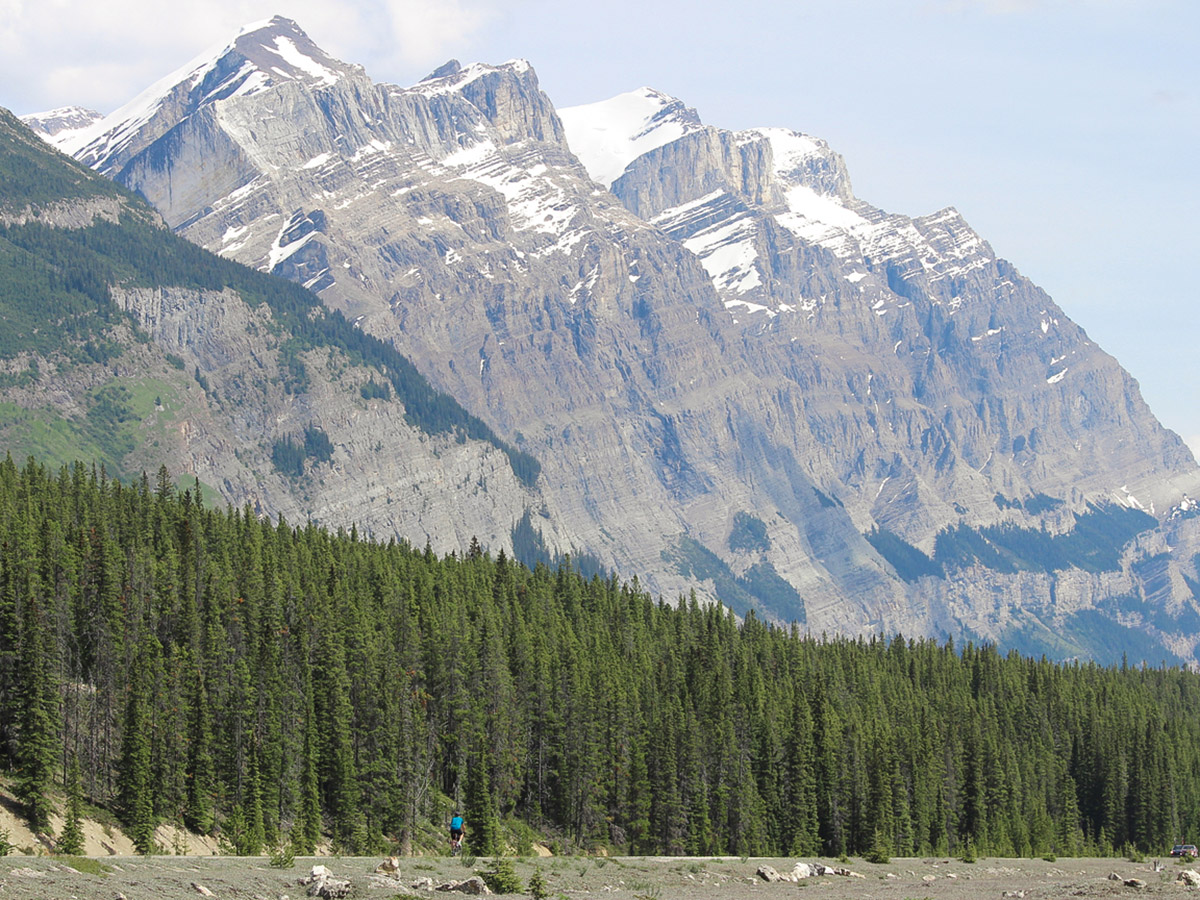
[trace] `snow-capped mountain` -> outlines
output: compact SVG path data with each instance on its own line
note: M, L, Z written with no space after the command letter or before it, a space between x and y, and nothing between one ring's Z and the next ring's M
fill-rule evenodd
M117 110L82 129L52 135L52 144L105 174L114 175L124 162L195 111L232 98L254 95L286 82L315 88L333 85L346 76L362 72L360 67L348 66L328 56L292 21L278 15L267 22L246 25L227 46L203 54L157 82Z
M700 258L727 307L773 314L812 310L819 298L789 297L786 285L779 284L762 249L768 227L832 252L848 271L844 277L859 288L881 316L897 297L886 288L872 293L868 271L883 264L923 270L932 283L961 277L994 261L993 253L952 208L916 219L885 213L855 198L843 160L823 140L779 127L730 132L702 125L696 113L674 98L645 89L607 101L560 111L571 144L594 179L609 186L631 210L677 239ZM685 162L700 161L701 169L678 180Z
M178 232L213 251L305 284L368 331L392 341L437 385L542 464L541 494L528 519L553 551L583 553L671 598L695 588L735 607L831 631L895 630L980 636L1064 654L1090 652L1099 614L1114 641L1151 621L1170 653L1195 659L1197 638L1114 597L1147 597L1137 560L1200 543L1195 518L1154 527L1150 516L1200 492L1200 471L1179 438L1158 425L1126 372L950 209L913 218L883 212L854 197L843 160L820 139L776 128L734 132L706 125L684 103L647 88L557 113L527 62L443 67L411 88L373 83L361 69L330 59L288 20L274 19L166 79L71 143L77 157L145 195ZM1195 565L1180 554L1170 573L1167 606L1194 608ZM1100 563L1078 548L1099 531L1116 544ZM1120 545L1140 530L1139 545L1120 556ZM362 494L361 522L377 514Z
M21 120L41 136L53 143L63 139L68 139L72 135L87 128L104 116L99 112L79 106L68 106L40 113L21 116Z

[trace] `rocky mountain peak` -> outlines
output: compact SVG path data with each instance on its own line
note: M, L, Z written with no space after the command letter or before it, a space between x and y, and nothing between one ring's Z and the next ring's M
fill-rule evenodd
M737 133L742 143L765 140L770 144L772 155L772 175L780 184L788 187L802 186L819 194L847 202L853 199L849 176L841 156L833 151L825 140L785 128L759 128Z
M294 21L278 16L268 21L243 27L233 41L214 51L207 52L149 87L127 104L85 128L51 139L58 148L106 174L113 175L133 156L197 112L219 101L255 95L284 82L296 82L310 89L330 87L347 77L364 73L361 67L339 62L319 48Z
M265 23L244 27L232 43L221 55L221 59L233 55L241 56L242 64L231 81L218 83L204 98L215 97L229 90L235 83L240 87L253 80L253 87L242 87L243 92L259 89L280 80L299 81L311 87L329 86L348 76L361 73L361 67L348 65L332 57L314 43L294 21L279 15Z
M409 93L433 98L440 95L459 94L481 112L504 144L529 139L563 144L565 137L562 124L548 98L541 92L536 74L527 60L515 59L499 65L476 63L463 68L455 59L440 67L411 89Z
M460 72L463 68L457 59L450 59L420 81L425 82L435 80L454 75Z

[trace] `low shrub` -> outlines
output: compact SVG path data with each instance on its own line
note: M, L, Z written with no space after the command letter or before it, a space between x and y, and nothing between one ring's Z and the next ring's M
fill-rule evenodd
M497 894L518 894L524 892L524 885L516 873L512 860L505 858L494 860L493 869L481 873L481 877L488 888Z

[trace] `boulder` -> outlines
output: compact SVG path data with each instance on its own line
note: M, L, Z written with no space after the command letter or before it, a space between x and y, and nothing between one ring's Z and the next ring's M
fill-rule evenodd
M311 870L309 875L299 880L301 884L309 884L321 879L331 877L332 873L325 865L314 865Z
M311 870L309 875L299 879L299 884L308 886L307 894L311 897L317 897L323 900L338 900L349 895L351 891L351 883L347 880L334 879L329 869L323 865L314 865Z
M458 882L451 882L440 885L436 888L437 891L446 892L457 892L474 895L484 895L492 893L480 877L474 876L464 881Z
M775 869L772 866L763 864L757 870L756 875L763 880L769 883L774 883L783 881L784 877Z
M392 856L387 858L375 867L374 872L378 874L400 879L400 867L398 857Z
M846 867L832 867L818 864L813 867L818 875L862 878L866 878L862 874L854 872Z
M348 896L351 892L351 883L347 880L342 880L330 878L315 881L309 888L308 892L309 896L317 897L323 900L339 900Z
M782 881L789 882L798 882L816 876L866 877L843 867L832 867L817 863L811 863L797 862L788 874L782 874L769 865L761 865L756 874L760 879L770 882Z

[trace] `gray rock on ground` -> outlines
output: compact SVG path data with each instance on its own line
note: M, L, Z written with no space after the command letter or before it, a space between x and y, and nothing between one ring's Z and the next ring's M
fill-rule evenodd
M401 877L399 861L398 857L392 856L387 858L375 867L374 872L376 874L387 876L398 880Z
M797 883L808 878L818 876L837 876L861 878L865 876L843 867L832 867L821 864L814 864L798 862L789 873L783 874L769 865L761 865L756 872L757 877L769 883L782 882L788 882Z
M351 891L350 881L333 878L329 869L323 865L314 865L309 875L299 880L299 884L308 887L307 893L311 897L317 897L323 900L339 900L349 895Z
M474 895L487 895L492 893L480 877L474 876L463 881L457 882L450 882L443 884L437 886L436 890L442 892L456 892Z
M756 875L763 880L769 883L776 883L784 880L782 875L773 867L768 865L762 865L756 870Z

